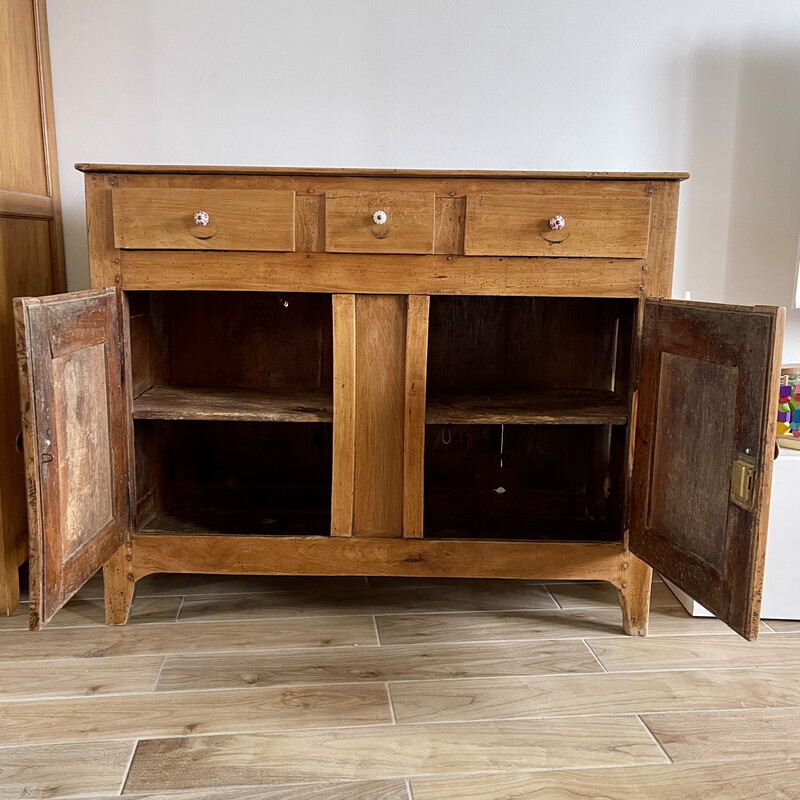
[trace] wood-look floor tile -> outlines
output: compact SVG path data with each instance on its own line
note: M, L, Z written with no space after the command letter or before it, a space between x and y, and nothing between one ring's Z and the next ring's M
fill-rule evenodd
M125 790L129 792L235 785L270 784L311 781L394 778L503 770L656 763L667 761L638 717L594 717L590 718L433 725L398 726L293 732L277 735L258 734L146 740L138 744Z
M356 591L367 586L366 578L356 576L267 576L179 574L157 573L142 578L136 585L137 596L142 596L251 594L293 591Z
M688 713L649 715L641 717L664 748L671 759L677 763L690 762L740 760L752 759L754 755L795 758L800 754L800 709L732 711L707 713Z
M100 742L0 748L0 796L5 800L18 798L61 797L73 797L80 794L112 794L120 791L135 742Z
M23 659L71 658L156 654L216 652L225 651L363 645L378 644L372 617L353 617L328 617L240 622L196 623L175 623L171 624L49 629L33 634L27 631L7 631L0 636L4 660Z
M392 718L385 684L369 684L203 692L121 695L117 696L7 703L0 703L0 745L194 735L217 733L241 733L306 728L391 724Z
M616 606L618 602L618 593L616 588L608 582L564 582L555 584L546 584L547 588L561 607L566 609ZM650 608L668 608L681 606L679 601L663 582L654 582L652 586Z
M787 633L796 632L800 633L800 621L792 620L765 620L766 623L773 631L781 633Z
M509 679L432 681L389 684L397 723L460 721L503 718L662 712L669 711L785 707L800 706L800 670L793 668L763 668L758 670L708 670L615 674L571 675Z
M649 638L631 637L616 639L587 639L588 644L606 669L611 672L622 671L679 669L700 669L732 667L787 666L800 666L800 636L788 634L780 636L766 636L757 642L748 642L738 637L713 637L679 636Z
M496 774L439 779L418 779L410 781L414 800L795 800L798 796L798 771L800 764L796 759L768 759L763 761L751 760L741 763L639 766L634 767Z
M618 607L552 611L548 610L442 614L438 615L415 614L378 616L377 622L382 644L408 644L426 642L465 642L470 641L544 639L594 637L623 637L621 612ZM734 636L733 632L719 620L711 618L692 618L683 608L654 609L650 616L650 635L646 642L661 635L680 634L717 634Z
M0 662L0 700L96 695L153 691L164 657L160 655L98 659L79 659Z
M420 680L447 678L602 672L600 665L581 640L560 641L394 646L301 650L282 653L270 652L248 654L232 653L167 657L157 687L159 691L301 684Z
M48 628L94 626L105 625L105 609L103 600L74 597L48 623ZM128 624L155 622L171 622L176 620L181 601L181 597L137 597L132 606ZM0 631L28 629L28 603L19 606L12 615L0 618Z
M125 800L408 800L409 795L404 781L395 780L391 781L371 781L326 783L322 784L313 783L255 787L203 789L177 792L148 794L124 794ZM119 800L119 795L113 796L76 798L73 800Z
M320 589L310 584L306 589L268 594L192 597L185 600L180 616L180 620L200 620L253 619L277 617L356 614L389 614L411 612L446 612L470 610L480 611L515 608L554 609L558 606L544 588L538 585L518 585L510 581L500 586L485 586L479 581L467 586L460 584L427 588L405 587L350 589L342 590Z

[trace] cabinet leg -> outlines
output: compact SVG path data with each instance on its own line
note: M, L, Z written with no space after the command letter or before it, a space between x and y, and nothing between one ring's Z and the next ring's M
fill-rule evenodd
M105 614L106 624L115 625L123 625L127 622L133 598L135 585L132 569L132 550L130 545L122 545L103 567L103 573L105 604Z
M652 579L652 569L645 563L630 553L624 553L623 558L623 564L621 584L618 588L619 601L622 613L624 632L629 635L647 636L648 627L650 598Z
M19 569L16 562L16 552L3 547L0 539L0 615L11 615L19 605Z

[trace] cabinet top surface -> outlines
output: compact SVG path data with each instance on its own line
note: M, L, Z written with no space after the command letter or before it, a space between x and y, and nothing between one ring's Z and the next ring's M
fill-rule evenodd
M683 172L583 172L475 170L432 170L340 168L241 166L186 165L134 165L78 163L74 167L80 171L89 173L194 174L283 175L327 176L346 177L395 177L406 178L410 177L544 179L627 180L647 180L680 181L689 178L689 173Z

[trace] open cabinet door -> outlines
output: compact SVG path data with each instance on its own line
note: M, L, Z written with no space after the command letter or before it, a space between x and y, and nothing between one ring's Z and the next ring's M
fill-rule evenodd
M123 365L116 293L113 288L46 297L14 300L24 439L30 544L30 628L39 630L129 537L128 460Z
M775 433L784 313L783 308L726 306L663 300L645 301L634 459L630 550L749 640L758 633Z

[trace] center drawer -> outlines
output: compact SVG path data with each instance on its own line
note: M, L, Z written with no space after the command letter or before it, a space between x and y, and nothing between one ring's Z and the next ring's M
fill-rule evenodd
M434 253L435 193L386 191L374 192L350 191L335 191L326 193L325 218L325 248L327 252L358 253L428 254Z
M226 250L237 251L295 251L295 192L290 190L224 189L177 189L149 187L114 189L112 195L115 248L125 249Z
M540 256L642 258L646 255L649 233L650 197L590 197L481 194L467 196L464 254L483 256ZM560 217L561 228L553 230L549 221Z

